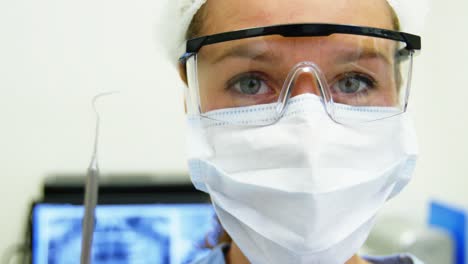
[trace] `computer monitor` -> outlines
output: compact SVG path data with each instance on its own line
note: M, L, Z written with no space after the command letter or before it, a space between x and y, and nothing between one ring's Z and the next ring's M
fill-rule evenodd
M153 204L99 205L96 210L96 224L93 242L92 257L92 264L147 264L187 264L207 254L209 250L203 247L210 233L214 234L216 227L216 220L214 211L211 205L207 203L170 203L166 204ZM32 217L32 264L71 264L80 262L81 242L81 227L84 210L82 205L38 203L33 206Z

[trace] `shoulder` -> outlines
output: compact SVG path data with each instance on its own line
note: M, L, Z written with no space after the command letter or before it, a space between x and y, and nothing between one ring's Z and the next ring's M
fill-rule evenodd
M229 244L222 244L212 249L210 253L206 256L205 257L194 262L191 264L225 264L225 254L229 248Z
M424 264L423 262L418 259L414 256L409 254L397 254L399 255L395 255L384 257L364 257L364 259L372 263L373 264Z
M364 257L364 259L374 264L425 264L415 257L409 254L401 254L397 255L383 257ZM212 250L208 255L203 258L192 263L193 264L225 264L225 254L229 248L229 244L224 244L219 246L218 246Z

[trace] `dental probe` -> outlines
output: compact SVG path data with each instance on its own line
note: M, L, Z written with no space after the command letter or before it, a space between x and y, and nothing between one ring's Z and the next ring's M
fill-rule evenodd
M116 93L114 92L108 92L99 94L93 98L92 104L96 117L96 124L95 131L94 146L91 161L87 171L85 187L85 195L84 202L85 208L82 226L82 237L81 264L91 264L92 245L95 222L95 210L98 198L99 177L98 154L98 146L100 121L100 117L96 107L96 101L101 97Z

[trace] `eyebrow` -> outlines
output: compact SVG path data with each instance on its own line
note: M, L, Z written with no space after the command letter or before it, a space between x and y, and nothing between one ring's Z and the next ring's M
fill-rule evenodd
M211 60L213 64L217 64L228 58L243 58L258 61L273 62L278 61L280 56L278 56L279 52L275 52L270 48L267 49L263 47L255 47L255 45L245 43L234 47L230 47L226 49L227 51L222 52L220 55L216 56ZM376 49L367 47L364 47L358 51L354 50L349 50L345 51L342 55L337 58L337 61L344 63L353 62L366 59L378 59L382 60L387 64L392 65L391 57Z
M381 51L374 48L365 47L361 48L358 52L354 50L350 51L343 52L343 53L344 54L339 57L339 61L346 62L353 62L368 59L379 59L383 61L387 64L390 65L392 64L391 55L389 55Z
M228 47L226 50L228 51L223 51L220 55L216 56L211 60L213 64L217 64L228 58L241 58L250 59L258 61L272 61L276 57L278 57L272 50L267 48L261 47L255 47L255 45L249 44L244 44L238 45L234 47Z

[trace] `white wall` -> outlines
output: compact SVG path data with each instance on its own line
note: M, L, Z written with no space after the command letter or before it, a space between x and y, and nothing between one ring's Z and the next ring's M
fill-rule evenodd
M81 1L45 0L41 1L23 0L0 1L0 144L0 169L2 180L0 207L0 254L7 246L20 242L29 203L40 194L41 182L46 175L56 172L83 173L90 159L94 120L89 100L100 91L120 90L123 94L104 99L98 104L104 119L101 146L101 168L104 173L121 171L162 173L186 171L184 156L184 124L181 89L175 73L157 52L155 26L161 1L151 0L127 1L117 0ZM424 39L423 53L417 60L411 110L415 118L420 139L421 155L414 181L403 194L388 205L387 211L403 213L423 222L427 202L431 197L468 206L468 117L466 106L468 95L468 33L467 1L452 0L449 5L447 1L434 1L428 24L429 29Z
M425 221L428 200L436 199L452 203L458 206L468 206L468 116L466 99L468 95L468 31L467 27L468 23L468 2L463 0L440 1L434 0L432 4L432 8L428 18L426 32L423 39L423 51L416 61L411 108L416 123L420 146L420 157L414 179L408 188L398 198L388 204L388 210L413 217L418 221Z
M98 105L103 117L100 165L103 173L123 171L128 172L185 172L183 100L175 72L164 63L155 44L155 24L161 2L152 0L126 1L113 0L87 1L70 1L48 0L44 1L16 0L12 1L0 1L0 118L1 122L0 139L0 169L2 180L0 207L0 254L9 245L20 242L23 227L30 202L39 197L41 182L46 175L58 172L83 173L88 165L91 155L94 125L94 116L91 106L91 98L101 91L120 90L123 94L103 99ZM125 100L130 92L130 100Z

